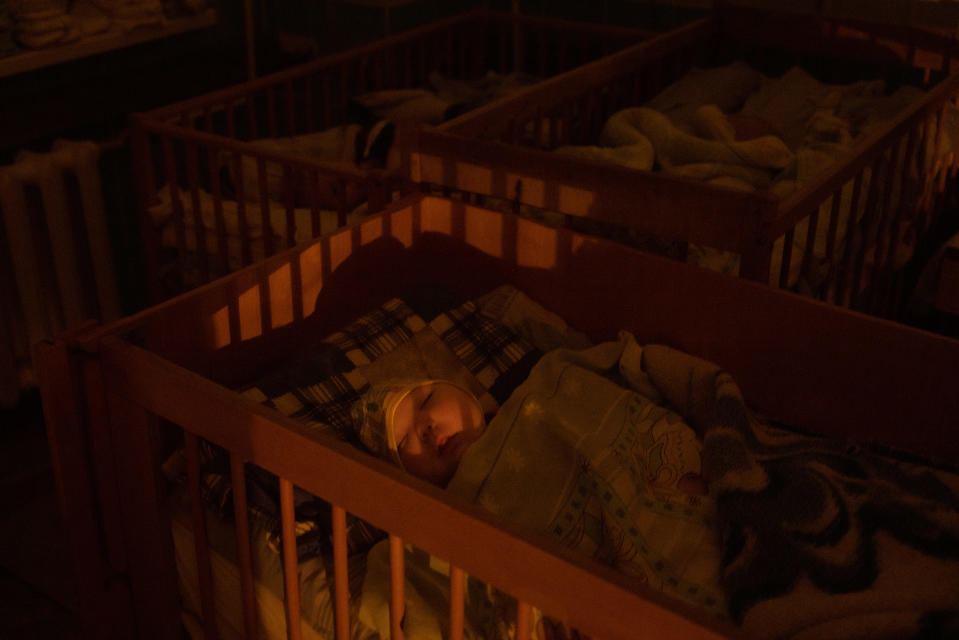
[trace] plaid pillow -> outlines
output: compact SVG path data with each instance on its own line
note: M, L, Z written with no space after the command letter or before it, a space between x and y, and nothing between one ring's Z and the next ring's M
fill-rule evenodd
M437 309L437 299L446 305L456 299L447 293L420 290L402 298L393 299L325 339L321 346L287 369L269 374L240 393L318 430L332 429L339 438L359 445L350 418L351 408L370 385L362 371L363 367L414 339L416 332L432 330L473 376L497 404L502 403L523 379L542 354L534 347L507 327L484 313L471 301L461 301L443 309ZM327 502L295 488L297 546L300 559L330 550L330 507ZM279 502L275 476L264 470L251 468L247 471L250 512L278 543L279 532ZM228 517L232 509L229 467L225 452L208 457L203 484L204 499L222 517ZM348 514L348 546L351 553L363 552L387 534Z

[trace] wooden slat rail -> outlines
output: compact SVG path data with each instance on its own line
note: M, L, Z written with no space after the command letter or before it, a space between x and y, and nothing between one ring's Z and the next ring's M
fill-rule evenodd
M656 32L637 28L532 16L518 16L508 13L484 10L478 7L466 13L441 19L416 28L310 62L249 81L235 87L230 87L144 112L150 119L165 120L183 113L193 114L201 112L205 106L231 104L251 93L259 93L304 79L321 77L344 64L373 55L394 55L411 47L418 47L436 37L450 35L458 29L474 29L479 25L491 25L504 32L517 25L523 32L531 32L536 29L544 29L553 34L576 33L603 41L630 42L653 37ZM421 74L420 79L425 81L425 74Z
M237 548L237 560L240 571L240 578L244 631L246 640L253 640L257 638L257 618L250 533L246 484L246 479L243 460L231 452L230 456L231 472L231 487L233 498L235 531Z
M281 545L284 586L284 599L288 640L300 640L302 635L301 628L299 581L293 491L293 483L281 475L279 479L279 490L281 510Z
M583 632L606 638L636 638L636 628L656 629L656 638L684 638L693 635L704 638L741 637L737 629L706 622L699 612L669 602L664 596L612 570L572 556L552 542L533 537L499 523L477 507L467 505L331 437L306 437L302 425L253 403L240 402L233 393L181 369L144 350L109 339L101 345L101 358L108 383L118 392L155 413L261 467L272 470L281 477L281 502L288 505L284 510L284 564L287 575L287 614L299 624L298 603L290 603L295 585L295 545L292 527L292 484L333 503L346 506L367 521L441 557L449 558L453 565L492 584L509 584L517 597L561 617ZM464 549L444 531L472 531L472 543ZM545 594L539 584L547 575L556 589ZM426 513L437 526L426 529L419 525ZM390 501L369 501L368 495L390 495ZM242 434L235 426L243 424Z
M465 191L514 200L526 205L605 221L663 237L708 244L715 248L740 252L750 249L770 235L764 231L770 211L776 202L771 196L739 192L672 177L559 156L542 151L427 130L417 134L412 161L412 179L416 182L442 185Z
M402 539L390 533L389 538L390 564L390 634L391 640L403 640L404 636L402 628L402 623L405 610L405 586L404 549Z
M334 563L334 596L335 628L336 640L349 640L351 624L349 613L349 592L346 514L346 510L334 504L332 508L333 557Z
M218 638L212 568L204 505L201 495L200 461L198 437L189 432L184 432L184 449L186 458L191 515L191 520L200 596L203 627L206 640L214 640Z
M814 176L797 191L781 202L777 218L769 230L770 235L779 235L797 223L796 212L806 211L823 202L840 186L849 181L880 154L903 138L918 123L927 119L938 111L944 102L955 99L959 92L959 73L944 81L931 90L923 100L909 106L897 115L888 125L865 137L856 144L826 171Z
M715 25L711 18L703 18L671 32L653 37L596 61L589 62L519 91L507 100L499 101L480 107L438 126L439 130L472 138L488 135L499 138L505 131L503 123L510 117L522 119L541 105L551 106L576 100L587 88L605 86L615 79L628 75L644 63L658 59L670 53L692 45L712 33Z

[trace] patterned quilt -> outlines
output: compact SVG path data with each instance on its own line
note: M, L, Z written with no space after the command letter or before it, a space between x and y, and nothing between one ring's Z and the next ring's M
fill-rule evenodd
M350 425L350 409L371 384L383 378L400 377L454 378L472 390L487 411L494 411L527 374L542 352L476 302L456 298L447 291L427 287L412 291L368 313L326 338L319 346L282 369L267 375L241 391L243 395L300 421L318 431L331 432L361 448ZM330 504L295 487L294 494L298 555L301 560L330 552ZM251 514L271 535L275 546L279 548L279 514L278 481L272 473L247 464L247 485ZM205 502L222 518L231 517L232 505L229 460L226 452L208 444L204 444L203 491ZM348 518L348 541L350 554L362 553L385 534L350 514ZM487 307L500 305L506 293L511 299L520 294L504 290L486 302Z

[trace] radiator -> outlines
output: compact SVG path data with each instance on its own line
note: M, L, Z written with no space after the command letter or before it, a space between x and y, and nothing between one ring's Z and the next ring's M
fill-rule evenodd
M57 140L49 153L21 151L11 165L0 167L0 331L0 406L10 407L16 404L22 390L36 384L30 354L32 344L93 319L106 321L119 317L118 293L103 198L103 186L99 167L100 147L96 143Z

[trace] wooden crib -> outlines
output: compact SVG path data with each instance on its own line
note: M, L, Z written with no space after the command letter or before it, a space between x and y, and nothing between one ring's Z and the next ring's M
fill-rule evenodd
M804 276L803 292L823 300L885 316L895 315L903 283L895 278L916 244L954 201L956 156L935 131L942 131L959 92L959 74L953 73L958 50L954 39L927 31L801 14L760 11L717 3L712 15L548 81L500 103L464 115L437 128L422 131L414 145L413 180L504 201L512 209L546 210L607 223L679 245L678 256L691 244L739 254L739 276L796 290L797 273ZM640 105L695 67L715 67L740 59L773 78L797 64L828 83L879 78L928 89L923 98L860 139L836 161L781 199L762 189L749 193L682 178L550 153L562 145L594 145L608 116L626 107ZM816 263L816 277L805 278Z
M347 511L391 533L393 564L392 637L401 637L404 541L451 562L451 637L461 637L463 571L518 597L520 622L534 606L594 638L741 638L739 630L717 623L612 570L571 555L556 544L513 527L331 436L309 434L302 424L231 390L291 358L316 336L326 334L409 287L426 282L472 297L509 282L595 340L612 339L621 328L633 332L639 343L660 342L716 362L733 374L750 405L767 416L840 438L880 442L955 462L959 459L955 429L959 408L959 342L742 280L698 269L616 243L438 197L411 195L348 228L277 255L109 326L90 326L36 346L35 353L65 525L76 569L86 637L181 638L180 614L171 538L170 494L157 466L172 441L185 437L195 547L206 637L215 637L214 589L199 487L198 439L204 439L228 449L235 489L236 536L246 638L255 637L256 620L243 464L257 465L278 475L283 511L283 550L288 638L300 638L300 610L292 513L293 485L332 503L338 639L349 634L345 520Z
M374 91L425 87L432 72L452 81L477 81L490 71L505 74L519 72L542 79L625 47L651 34L635 29L476 10L261 78L131 117L131 138L149 281L155 301L345 224L349 215L380 210L400 189L399 173L378 165L328 161L263 143L263 139L289 141L355 121L350 99Z

